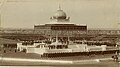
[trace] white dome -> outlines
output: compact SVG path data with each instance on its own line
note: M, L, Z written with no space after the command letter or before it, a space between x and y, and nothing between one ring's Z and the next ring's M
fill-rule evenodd
M62 10L57 10L57 11L53 16L54 19L66 19L66 13Z

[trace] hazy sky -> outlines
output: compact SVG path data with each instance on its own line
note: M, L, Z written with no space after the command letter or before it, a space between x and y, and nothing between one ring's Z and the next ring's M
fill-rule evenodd
M116 23L120 23L120 0L7 0L2 7L2 22L2 27L7 28L11 28L9 27L16 28L33 28L34 26L34 24L42 24L50 22L50 20L49 18L55 13L58 8L59 3L61 4L61 8L66 12L67 16L70 16L70 22L78 24L87 24L88 26L88 28L118 28L118 24ZM4 0L0 0L2 2Z

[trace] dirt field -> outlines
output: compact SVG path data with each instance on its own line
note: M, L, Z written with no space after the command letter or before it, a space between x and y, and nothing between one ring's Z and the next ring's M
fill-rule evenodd
M39 63L25 62L12 62L2 61L2 64L1 62L0 66L43 66L47 67L45 66L49 67L47 66L52 67L119 67L120 63L114 62L113 61L107 62L103 62L88 64L90 63L80 64L60 64L46 63Z

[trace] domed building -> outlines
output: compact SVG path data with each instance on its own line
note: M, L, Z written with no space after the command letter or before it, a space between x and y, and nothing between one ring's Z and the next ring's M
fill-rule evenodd
M65 22L69 21L70 17L67 17L66 13L62 10L59 8L59 10L57 10L55 14L50 18L52 22L53 21L60 22L62 21L63 22L67 21Z
M85 34L87 30L87 25L85 24L75 24L70 22L70 17L67 17L67 15L63 10L62 11L60 7L51 18L50 16L50 22L45 24L35 25L34 28L35 31L39 31L39 33L43 35L55 37L57 35L60 37L69 37L67 36L72 37L76 36L76 34Z

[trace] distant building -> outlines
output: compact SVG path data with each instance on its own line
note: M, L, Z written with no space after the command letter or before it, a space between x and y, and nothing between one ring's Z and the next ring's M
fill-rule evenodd
M19 41L9 39L1 38L0 39L0 48L16 48L17 47L17 43L19 43Z
M49 23L48 23L41 25L35 25L34 28L35 31L39 31L41 33L45 35L53 36L53 37L57 35L60 37L62 37L71 36L71 37L76 35L77 34L85 34L87 31L87 25L85 24L78 24L70 23L69 20L70 22L70 17L67 17L66 13L62 10L61 9L60 7L58 11L57 9L57 12L51 17L50 18L51 22Z

